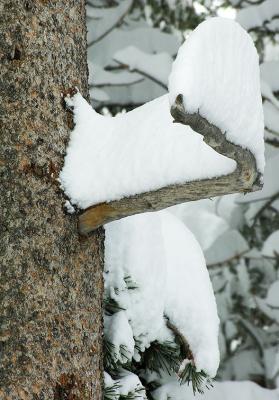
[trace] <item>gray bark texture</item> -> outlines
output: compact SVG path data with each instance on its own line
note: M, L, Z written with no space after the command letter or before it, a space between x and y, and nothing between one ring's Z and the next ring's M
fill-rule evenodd
M88 96L86 50L85 0L0 0L0 122L1 144L0 158L1 194L0 254L1 258L0 297L0 399L7 400L76 400L101 399L102 379L102 307L103 230L98 230L88 239L78 237L76 217L66 214L64 207L65 201L57 180L72 126L72 116L65 108L63 96L71 94L76 86L84 96Z

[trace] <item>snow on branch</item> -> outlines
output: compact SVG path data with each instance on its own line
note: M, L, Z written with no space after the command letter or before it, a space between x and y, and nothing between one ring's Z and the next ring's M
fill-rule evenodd
M128 13L132 6L133 2L132 0L122 0L116 7L104 8L100 8L92 6L89 4L87 5L88 33L88 46L92 45L99 41L110 32L121 22ZM92 23L90 23L92 19Z
M86 234L104 224L129 215L159 210L179 203L231 193L254 191L261 188L261 178L264 166L263 115L260 88L258 56L250 36L234 21L221 18L213 18L200 25L180 48L169 79L169 93L128 113L109 118L97 114L78 93L67 103L73 107L75 124L61 176L61 182L72 203L86 210L79 218L79 229L81 234Z
M106 225L105 248L105 297L110 297L118 304L122 311L105 317L105 337L114 344L117 359L122 358L119 349L123 343L128 350L127 358L139 361L142 353L155 341L161 343L174 342L174 336L178 336L183 345L183 355L188 358L198 371L203 371L211 377L215 377L219 363L218 334L219 320L213 291L202 251L194 236L179 219L166 211L157 213L136 215ZM131 288L126 277L133 283Z
M279 61L272 60L274 61L271 61L265 62L260 65L261 79L261 83L262 93L263 98L269 100L273 105L279 109L279 102L275 96L274 93L279 91L279 84L278 80L279 68Z
M129 46L121 50L116 53L113 58L117 62L122 65L128 66L130 71L136 71L147 77L151 79L160 85L167 90L167 83L169 74L171 69L172 61L172 57L166 52L154 54L148 54L140 50L133 46Z
M88 62L89 76L89 85L93 87L114 86L126 86L137 83L142 82L143 78L140 74L136 73L132 73L126 70L122 70L115 72L105 70L102 66Z
M278 32L279 28L279 4L278 0L265 0L250 6L239 11L237 15L237 20L243 27L249 31L257 29L265 29L272 32Z

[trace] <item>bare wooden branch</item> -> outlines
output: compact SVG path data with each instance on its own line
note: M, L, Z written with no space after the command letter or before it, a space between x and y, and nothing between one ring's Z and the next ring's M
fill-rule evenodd
M105 224L121 218L140 213L156 211L169 207L176 204L238 192L250 192L262 189L261 176L257 170L256 163L254 156L250 151L228 141L220 129L209 122L198 113L190 114L185 111L183 103L183 95L178 95L174 105L172 106L171 111L175 123L181 123L185 125L189 125L193 130L203 135L205 143L221 154L236 161L237 167L233 173L210 179L205 179L167 186L160 189L135 195L107 203L102 203L88 208L79 218L79 230L80 234L85 235Z

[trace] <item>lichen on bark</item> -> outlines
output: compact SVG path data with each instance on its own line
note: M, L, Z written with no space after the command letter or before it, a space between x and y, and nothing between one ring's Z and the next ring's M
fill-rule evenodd
M71 115L65 108L63 97L77 86L84 96L88 97L86 51L85 0L1 0L0 7L0 127L1 138L0 161L1 192L0 259L0 399L76 400L101 399L102 373L102 302L103 230L98 231L88 239L78 237L76 217L67 215L64 208L65 200L57 179L61 168L72 122Z

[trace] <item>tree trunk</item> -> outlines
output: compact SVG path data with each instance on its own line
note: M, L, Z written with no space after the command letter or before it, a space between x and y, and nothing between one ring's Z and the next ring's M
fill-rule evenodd
M1 173L1 229L0 246L2 259L0 289L1 306L0 321L0 399L76 400L101 399L102 371L102 301L103 231L99 230L88 239L78 238L76 217L66 214L64 206L65 201L57 180L62 164L72 122L71 114L66 111L62 97L77 87L83 95L88 96L86 50L85 0L0 0L0 115L1 137L0 169Z

